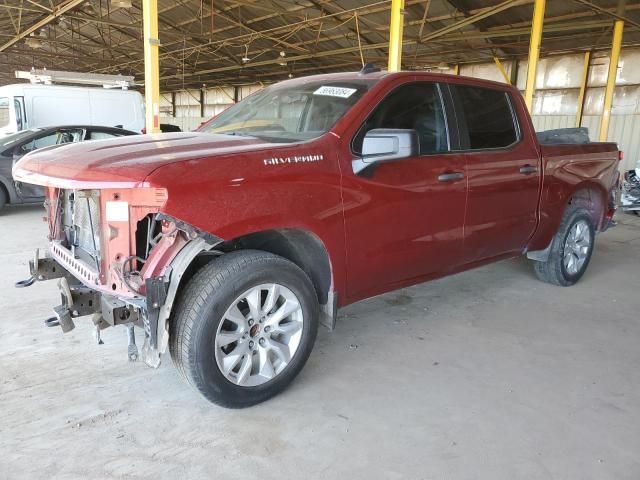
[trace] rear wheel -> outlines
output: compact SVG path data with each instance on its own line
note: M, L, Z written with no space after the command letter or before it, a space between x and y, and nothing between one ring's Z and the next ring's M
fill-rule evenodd
M591 217L587 210L579 208L569 208L565 213L561 224L552 242L549 258L545 262L534 261L536 274L540 280L559 286L572 286L582 277L587 268L593 251L595 236L595 231Z
M0 210L2 210L6 204L8 200L7 194L3 187L1 185L0 187Z
M229 408L242 408L264 401L283 390L295 377L303 367L311 351L316 337L319 307L316 294L307 275L294 264L283 258L269 253L256 251L244 251L226 254L202 268L187 284L177 305L175 314L171 322L171 354L179 372L210 401Z

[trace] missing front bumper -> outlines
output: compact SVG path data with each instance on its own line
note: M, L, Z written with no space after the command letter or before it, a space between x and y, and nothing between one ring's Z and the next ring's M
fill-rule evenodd
M43 322L49 327L60 327L64 334L74 329L76 318L90 316L95 326L98 343L102 343L99 332L106 328L118 325L126 325L129 329L128 360L137 359L138 355L132 326L142 327L145 332L145 343L143 349L143 359L149 366L158 367L160 363L160 355L157 348L157 340L158 314L166 299L166 290L164 277L147 280L147 296L134 303L101 292L87 286L76 278L55 259L48 257L40 258L38 250L29 264L30 278L16 283L16 287L22 288L33 285L37 281L58 280L58 287L61 297L60 305L54 307L54 315Z

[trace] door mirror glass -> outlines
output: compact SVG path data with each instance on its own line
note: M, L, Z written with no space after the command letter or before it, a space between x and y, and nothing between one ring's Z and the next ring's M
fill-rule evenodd
M387 129L381 128L371 130L367 132L363 140L361 156L352 161L354 173L358 173L370 166L378 162L397 160L403 159L418 155L419 148L419 144L417 132L412 129Z

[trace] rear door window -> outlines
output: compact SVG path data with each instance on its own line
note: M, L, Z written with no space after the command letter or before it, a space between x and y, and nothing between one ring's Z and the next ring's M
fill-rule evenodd
M463 149L477 150L486 149L506 148L517 142L519 138L518 128L509 93L504 91L484 88L456 85L452 85L452 90L455 96L460 123L461 137Z

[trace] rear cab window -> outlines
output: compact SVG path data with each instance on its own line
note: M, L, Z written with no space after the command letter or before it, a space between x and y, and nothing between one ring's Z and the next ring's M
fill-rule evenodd
M517 143L520 138L520 131L511 100L511 95L507 91L488 88L459 85L450 85L455 101L461 140L461 150L506 149Z

